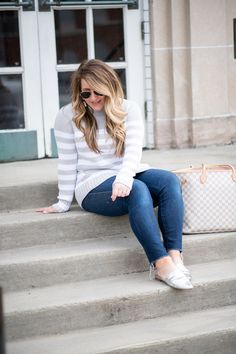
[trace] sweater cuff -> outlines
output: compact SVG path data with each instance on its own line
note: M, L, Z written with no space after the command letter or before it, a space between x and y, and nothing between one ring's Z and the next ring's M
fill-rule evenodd
M126 185L129 189L130 187L130 191L132 189L133 181L134 180L133 177L130 177L126 175L120 174L118 174L115 179L113 183L113 184L118 183L119 183Z
M67 212L70 208L71 203L67 201L63 200L59 200L58 203L56 203L52 205L55 210L60 213Z

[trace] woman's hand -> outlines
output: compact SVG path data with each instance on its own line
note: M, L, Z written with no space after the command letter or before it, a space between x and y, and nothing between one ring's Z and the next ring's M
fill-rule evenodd
M47 214L48 213L55 213L58 211L52 207L54 206L50 206L48 207L39 208L35 211Z
M113 186L111 199L113 200L111 201L115 201L117 197L125 197L129 195L130 193L130 188L125 185L121 183L114 183Z

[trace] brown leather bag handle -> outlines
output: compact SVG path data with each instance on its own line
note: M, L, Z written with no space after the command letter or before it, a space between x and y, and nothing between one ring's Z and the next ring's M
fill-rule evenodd
M180 173L197 172L201 172L200 178L200 182L203 184L206 183L207 179L207 175L208 173L207 168L208 170L212 170L214 169L219 171L220 170L226 170L230 169L232 172L232 179L235 183L236 181L236 166L234 166L230 164L223 164L219 165L209 164L202 164L202 167L192 167L176 170L172 171L172 172L177 174Z
M235 183L236 181L236 170L234 166L229 164L225 165L210 165L202 164L202 173L200 177L200 181L203 185L207 180L207 169L219 169L223 167L230 168L232 171L232 179Z

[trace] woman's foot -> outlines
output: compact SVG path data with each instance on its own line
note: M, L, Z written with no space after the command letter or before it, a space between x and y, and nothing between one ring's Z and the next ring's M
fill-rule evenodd
M164 282L170 286L177 289L192 289L193 287L190 281L183 273L183 272L178 269L172 260L170 256L166 256L156 261L154 271L155 269L155 278L159 280Z
M168 253L174 263L179 270L191 281L192 278L189 269L186 268L183 263L183 257L181 252L177 250L169 250Z

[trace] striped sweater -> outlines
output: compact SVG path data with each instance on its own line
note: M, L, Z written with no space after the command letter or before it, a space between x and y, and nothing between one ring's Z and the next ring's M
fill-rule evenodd
M105 115L104 111L94 111L94 117L96 118L98 126L97 135L97 142L100 153L96 153L89 148L86 142L82 132L78 129L73 121L73 112L71 103L62 107L57 115L54 129L58 150L58 190L59 188L58 202L52 206L59 212L64 212L69 210L74 194L79 205L82 207L82 202L88 193L111 176L116 176L114 183L117 182L124 184L132 189L133 178L137 172L143 171L147 169L147 165L140 164L142 152L143 130L142 116L139 107L134 101L123 100L123 108L127 113L125 122L126 136L124 157L119 157L115 156L115 146L113 141L106 131L105 124Z

